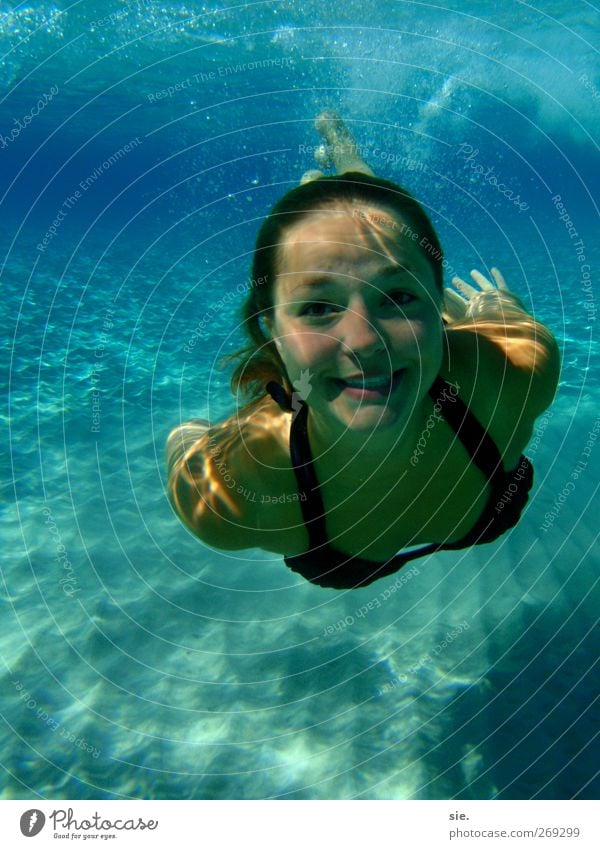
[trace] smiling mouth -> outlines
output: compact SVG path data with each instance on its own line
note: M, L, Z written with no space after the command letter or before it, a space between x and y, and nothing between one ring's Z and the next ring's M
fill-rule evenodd
M346 392L351 395L355 395L363 397L377 397L389 395L400 383L405 372L405 369L398 369L390 376L385 375L373 376L359 376L349 379L334 378L333 382L339 389Z

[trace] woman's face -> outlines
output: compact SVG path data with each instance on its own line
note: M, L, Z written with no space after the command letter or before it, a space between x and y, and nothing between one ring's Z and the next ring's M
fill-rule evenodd
M435 283L433 270L419 243L421 238L384 208L363 204L341 203L309 214L288 230L279 250L272 319L269 326L293 387L320 421L358 431L405 425L425 399L442 363L443 328L440 315L441 295Z

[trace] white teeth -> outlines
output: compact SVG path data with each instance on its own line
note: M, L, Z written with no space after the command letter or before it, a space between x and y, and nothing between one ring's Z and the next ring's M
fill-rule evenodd
M390 376L384 375L367 378L357 378L343 381L347 387L352 388L370 390L377 390L386 391L390 389L393 382L399 376L400 372L399 370Z

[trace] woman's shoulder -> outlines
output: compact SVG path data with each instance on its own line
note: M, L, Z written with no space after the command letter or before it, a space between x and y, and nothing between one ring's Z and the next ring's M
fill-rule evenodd
M448 343L448 357L460 367L468 366L480 382L491 381L493 386L501 392L504 399L519 403L527 416L538 417L553 402L560 374L560 352L552 331L523 310L517 318L480 318L458 322L446 328Z
M211 431L213 441L222 446L231 462L239 461L247 464L249 469L259 474L261 469L272 468L278 469L289 466L289 436L291 421L291 414L284 411L268 396L264 396L235 413Z
M234 550L256 546L256 531L261 530L261 507L265 502L265 493L272 493L288 480L290 469L288 441L291 415L285 413L269 398L264 398L249 405L222 422L205 429L201 437L182 459L171 487L175 509L193 532L208 544L218 548Z

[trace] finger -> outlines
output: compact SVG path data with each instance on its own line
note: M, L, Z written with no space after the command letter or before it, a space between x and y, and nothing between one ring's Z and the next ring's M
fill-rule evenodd
M476 270L471 270L470 275L474 281L478 284L481 290L485 291L494 288L493 284L482 274Z
M504 290L508 290L508 287L504 278L501 272L497 268L493 267L491 269L491 273L497 285L498 289Z
M460 321L466 317L468 304L467 300L462 297L457 293L449 289L445 289L442 316L446 321L451 323L456 321Z
M444 300L447 305L453 307L459 308L465 310L467 305L467 300L460 295L456 292L450 289L444 289Z
M469 285L461 278L455 275L451 281L453 286L461 292L465 287L469 289ZM448 288L443 291L449 294L460 297L454 290Z
M473 297L480 291L465 281L458 277L454 277L452 281L453 285L461 292L464 294L467 299L471 299Z

